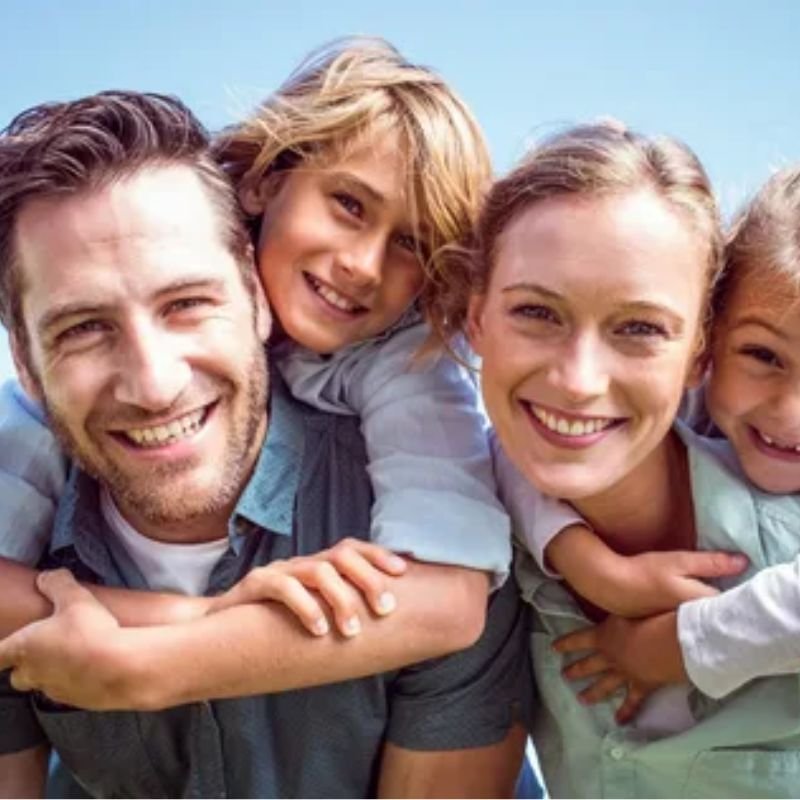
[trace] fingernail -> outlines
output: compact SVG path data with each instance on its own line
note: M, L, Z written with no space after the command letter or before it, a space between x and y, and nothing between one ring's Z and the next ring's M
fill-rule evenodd
M355 615L345 622L344 629L345 635L350 636L354 636L358 634L361 630L361 625L360 620Z
M396 570L400 570L404 568L406 564L405 560L398 556L391 556L389 564L391 569Z
M314 622L313 627L313 632L317 635L323 636L329 632L329 625L327 621L323 616Z
M378 599L378 611L382 614L387 614L393 611L396 607L396 601L395 596L389 591L382 593Z

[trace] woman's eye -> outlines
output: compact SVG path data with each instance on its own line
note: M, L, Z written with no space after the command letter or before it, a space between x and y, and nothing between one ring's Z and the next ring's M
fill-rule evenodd
M364 213L364 208L362 203L352 195L346 192L335 192L333 196L337 203L349 214L360 219Z
M550 308L546 306L538 304L522 304L513 307L511 313L515 316L531 320L550 322L558 322L559 319L556 313Z
M632 320L622 324L617 328L616 332L624 336L639 337L667 337L667 330L661 325L654 323L641 320Z
M779 367L783 365L777 355L770 349L762 346L752 345L747 345L740 348L739 352L743 355L765 365Z

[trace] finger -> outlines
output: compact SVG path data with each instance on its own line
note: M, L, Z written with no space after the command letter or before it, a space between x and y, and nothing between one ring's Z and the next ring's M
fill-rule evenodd
M592 704L606 700L610 696L626 685L627 681L621 674L615 671L611 671L606 673L599 678L588 687L579 693L579 698L582 703L587 704Z
M23 637L22 631L12 634L0 642L0 671L16 667L22 659L23 651Z
M747 568L749 561L747 557L742 554L719 551L682 551L677 554L679 568L685 575L701 578L711 578L737 575Z
M368 554L363 551L359 552L352 548L344 548L330 555L333 565L341 576L347 579L363 593L370 608L378 615L386 615L392 612L396 606L396 599L393 593L388 589L386 575L374 566L368 559L372 554Z
M594 625L571 633L561 637L554 642L552 646L556 652L563 653L591 650L596 649L596 629Z
M25 670L19 668L14 670L10 673L9 680L10 684L13 689L19 692L27 692L32 691L37 688Z
M273 599L271 578L275 573L284 574L287 562L283 560L275 560L268 565L254 568L228 590L222 594L214 598L211 604L211 611L214 613L234 606L260 602Z
M67 606L81 602L96 602L90 592L78 583L67 569L59 569L39 573L36 580L37 589L53 604L56 612L64 610Z
M616 721L621 725L626 724L633 720L638 713L649 692L637 684L629 684L627 692L622 704L617 711L615 715Z
M351 637L360 633L362 625L358 613L358 599L355 591L330 563L326 561L308 560L310 561L298 564L294 574L305 585L316 589L323 597L332 611L337 629L346 637Z
M607 672L611 666L607 658L598 652L594 653L575 662L564 668L562 671L563 676L568 680L575 680L601 674Z

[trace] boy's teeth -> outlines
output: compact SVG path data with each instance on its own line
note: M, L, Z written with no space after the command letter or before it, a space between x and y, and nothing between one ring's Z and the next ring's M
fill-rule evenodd
M359 306L353 303L330 287L312 278L311 283L316 292L326 301L335 307L346 312L351 313L359 310Z
M565 418L558 417L551 413L532 405L530 407L537 419L549 429L562 435L575 437L593 434L606 428L612 424L614 420L597 418L571 421Z
M200 429L205 409L199 409L167 424L145 428L130 429L124 432L127 437L139 446L161 446L165 444L170 444L195 434Z

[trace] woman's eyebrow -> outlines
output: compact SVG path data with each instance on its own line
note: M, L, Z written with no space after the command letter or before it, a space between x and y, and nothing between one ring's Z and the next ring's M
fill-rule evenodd
M524 291L535 292L551 299L561 299L562 295L555 291L540 284L529 282L516 282L503 287L502 292L506 293L518 291Z

